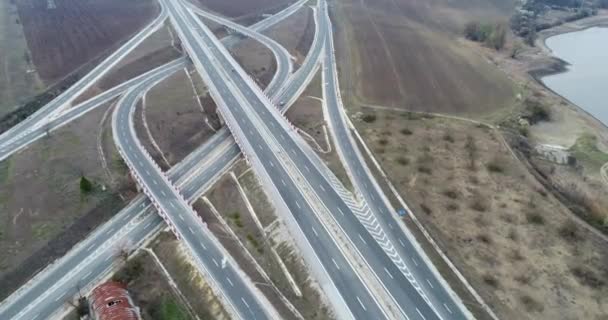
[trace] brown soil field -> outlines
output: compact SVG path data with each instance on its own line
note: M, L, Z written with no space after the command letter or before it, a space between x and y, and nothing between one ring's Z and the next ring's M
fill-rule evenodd
M1 170L0 197L0 268L0 298L4 297L53 260L61 256L96 227L108 219L122 208L133 194L132 185L125 168L116 162L117 154L109 149L105 150L105 155L109 163L107 172L102 166L98 149L98 138L101 133L100 121L108 108L109 104L86 115L35 143L21 152L0 163ZM93 190L85 194L79 187L80 179L84 175L94 185Z
M603 301L608 293L608 254L606 241L573 218L572 212L548 192L511 153L497 131L466 121L401 112L375 111L365 108L363 112L376 114L376 120L367 122L356 119L355 124L387 174L418 218L450 259L489 304L499 317L505 319L605 319L608 309ZM406 217L405 222L411 227L411 220Z
M461 44L460 33L465 23L473 19L507 21L513 7L513 2L464 0L454 1L399 0L363 1L348 0L336 2L335 9L331 11L337 32L335 36L342 90L346 92L347 104L368 105L384 105L412 110L459 114L471 114L488 113L511 104L514 96L513 85L503 73L487 62L483 56Z
M19 106L44 88L44 86L38 76L33 66L16 5L13 1L0 1L0 71L0 117L14 110Z
M295 13L286 19L280 22L263 33L265 34L278 42L296 58L298 63L301 63L308 52L314 38L315 26L313 12L311 8L307 6L304 6Z
M278 10L280 8L294 1L288 0L254 0L256 1L248 0L231 1L219 0L190 0L194 3L199 5L203 8L216 12L229 17L233 17L253 16Z
M173 165L177 163L215 133L206 122L207 116L206 110L202 110L198 100L199 95L203 94L204 87L197 86L197 92L194 92L193 87L185 71L179 71L151 89L145 96L145 117L152 137L162 151L165 158ZM141 113L144 109L140 107L137 117L138 136L149 140L148 134L144 127L140 125ZM147 144L147 148L152 154L156 154L155 158L160 164L165 162L152 145ZM199 77L197 73L190 74L194 82Z
M244 39L235 46L230 49L230 51L236 60L243 68L258 84L263 90L271 81L276 70L276 61L273 54L267 47L252 39Z
M148 0L123 1L117 0L84 1L74 0L23 0L17 2L20 17L33 61L41 78L47 83L52 83L64 77L85 63L99 56L106 55L121 42L126 40L149 22L157 14L159 7L154 1Z

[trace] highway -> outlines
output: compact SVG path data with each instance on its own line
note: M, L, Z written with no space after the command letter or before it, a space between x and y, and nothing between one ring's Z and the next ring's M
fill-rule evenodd
M167 16L166 9L161 5L161 12L154 20L118 49L105 59L92 70L57 97L24 120L5 132L0 137L0 154L6 153L6 148L15 148L13 140L37 128L36 127L44 125L65 108L69 107L70 103L99 79L110 71L111 69L144 40L162 26Z
M247 76L240 66L218 42L207 28L198 22L202 44L210 46L208 50L216 59L209 63L221 64L225 72L224 77L217 80L227 82L234 85L240 95L248 102L241 105L250 107L245 110L229 110L235 106L231 104L225 105L231 113L224 112L225 118L235 117L238 124L232 126L231 130L238 138L241 134L241 149L245 148L244 153L258 161L258 166L267 166L268 162L277 163L267 159L270 152L284 156L281 161L289 160L297 169L307 172L301 176L307 181L299 182L296 189L301 193L303 189L311 190L329 212L372 271L375 277L394 301L403 316L413 319L439 319L433 305L427 302L414 281L410 281L372 236L341 197L323 173L324 169L318 168L321 161L308 158L313 154L307 145L278 113L252 81L247 81ZM241 131L244 125L240 120L245 116L259 119L254 125L255 129L244 135ZM265 131L267 135L260 135L260 139L265 139L269 145L274 142L274 149L267 148L259 141L249 142L256 131ZM265 184L267 188L280 184L273 181ZM172 20L174 20L171 6L167 5ZM257 144L257 149L246 144ZM195 55L201 56L205 53L195 52ZM257 174L262 175L265 171L259 170ZM228 86L225 90L232 89Z
M268 95L272 96L279 91L281 87L293 71L293 65L290 53L281 45L272 39L254 30L240 25L222 17L209 13L186 1L186 5L197 14L208 19L232 29L245 36L255 40L269 48L273 54L277 65L277 69L273 78L265 90Z
M240 319L276 319L279 314L238 267L208 229L190 205L169 180L148 153L138 139L133 120L133 116L137 102L150 85L142 84L129 92L120 100L112 118L113 137L119 152L127 164L138 183L176 235L181 239L189 251L201 273L207 277L211 286L224 303L227 311Z
M331 28L331 22L324 25L327 29L325 56L323 62L324 107L327 111L333 139L341 159L355 187L363 197L367 206L372 210L374 221L378 221L392 245L384 247L391 255L397 253L402 259L398 259L399 266L405 263L404 274L411 273L417 284L425 294L440 315L445 319L465 319L473 317L456 295L449 289L448 285L432 264L409 231L400 229L400 223L395 219L396 211L385 196L375 180L353 138L346 121L347 117L340 97L339 88ZM330 21L329 16L325 15L325 20ZM371 220L368 216L367 221Z
M163 221L150 206L150 202L143 196L138 196L133 202L62 257L39 273L25 285L0 304L0 319L45 319L58 312L68 299L77 293L77 287L85 288L108 272L114 260L108 257L116 254L114 245L127 242L134 249L165 225ZM185 197L191 202L197 199L212 186L240 155L240 151L226 128L222 128L207 142L192 153L169 171L169 179L180 187ZM163 76L168 76L172 64L183 65L184 59L179 59L111 89L100 95L82 103L91 107L73 107L82 114L121 93L127 88L147 80L154 82L158 78L147 78L158 72L166 72ZM310 52L302 66L298 71L299 77L291 77L286 86L289 92L301 92L312 76L303 72L313 73L317 66L314 62L319 60L322 42L316 40L318 34L315 34L315 49L310 51L316 56L309 60ZM299 1L289 7L274 15L255 24L259 30L269 27L298 10L304 1ZM68 118L60 117L52 122L61 121L68 123ZM285 99L295 100L292 96L284 95ZM48 299L49 296L62 297L62 299ZM223 41L233 39L227 36ZM283 112L290 105L284 105ZM59 125L54 125L51 129L56 129ZM236 42L227 42L230 46Z
M205 31L196 35L201 36L210 32L198 19L174 1L166 1L170 18L186 49L189 53L197 69L206 82L228 125L237 141L265 186L272 186L271 193L275 206L280 211L292 213L286 218L288 225L295 220L296 224L292 234L303 239L306 243L300 243L305 256L311 256L321 262L322 271L312 268L327 295L331 298L334 309L340 318L375 319L387 318L385 314L353 268L344 256L325 227L318 219L310 204L301 193L296 183L284 168L283 159L279 159L258 130L262 125L253 122L247 115L251 111L243 108L244 102L242 96L233 94L234 89L225 79L224 71L215 68L218 62L210 59L211 54L206 46L211 40L197 37L191 31L197 29ZM308 259L309 264L315 263Z
M67 110L56 117L47 121L42 125L29 129L11 141L10 145L4 147L0 147L0 161L4 160L13 154L25 148L34 142L60 128L83 115L122 94L128 89L142 82L151 79L161 79L169 76L178 70L183 69L186 65L185 58L180 58L152 70L114 87Z
M127 89L141 82L143 78L154 72L166 72L165 68L172 68L172 64L177 63L185 66L185 58L180 58L125 82L63 112L59 110L52 115L43 114L33 115L30 124L25 124L26 128L19 128L15 126L12 133L6 132L0 136L0 162L13 154L22 150L48 133L52 132L121 94ZM263 31L281 21L299 9L307 0L300 0L277 13L251 26L250 29L257 32ZM108 71L93 69L91 73L84 77L78 82L78 86L83 90L90 87L93 83ZM59 106L73 100L79 94L79 90L70 88L64 92L60 102L59 97L48 104L50 105ZM276 73L272 81L278 83L275 87L279 90L284 89L283 85L296 82L287 80L289 72L283 72L280 76ZM119 57L126 51L132 50L139 42L129 42L110 57L114 58ZM241 38L234 36L227 36L220 41L228 47L234 46ZM148 37L153 29L146 28L141 32L143 38ZM158 18L162 22L166 17L166 13ZM156 26L158 23L156 19L150 26ZM34 118L42 119L34 124ZM138 33L137 40L143 40ZM113 64L121 60L112 60ZM297 87L292 84L291 88ZM11 143L6 143L9 139ZM300 73L301 67L297 72Z

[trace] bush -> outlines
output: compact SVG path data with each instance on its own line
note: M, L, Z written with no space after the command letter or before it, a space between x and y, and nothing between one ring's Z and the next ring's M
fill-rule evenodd
M432 214L432 210L427 206L423 203L424 204L420 204L420 206L423 212L427 214L427 215L431 215Z
M489 235L485 234L479 234L477 237L477 239L481 242L485 244L491 244L492 242L492 240Z
M494 288L498 288L499 284L499 282L497 278L490 274L485 274L482 278L482 279L485 284Z
M454 190L450 189L443 191L443 195L451 199L457 199L458 197L458 192Z
M368 123L372 123L376 121L377 118L375 114L365 114L362 118L362 120Z
M459 207L457 203L449 203L446 207L447 210L450 211L455 211L459 210Z
M432 169L426 166L419 166L417 170L418 170L418 172L430 175L432 174Z
M579 234L578 227L573 221L569 220L563 224L559 229L558 232L559 234L564 240L573 242L576 241L581 240L581 235Z
M81 193L86 194L90 193L93 189L93 185L92 184L85 176L81 176L80 183L80 189Z
M125 284L127 284L136 279L143 272L144 268L143 263L141 257L135 257L135 258L128 260L123 268L116 273L113 277L113 280Z
M488 209L486 204L480 196L476 196L474 200L471 202L470 207L472 209L479 212L484 212Z
M502 49L504 47L506 40L506 27L502 24L484 24L477 22L470 22L465 25L464 34L467 39L478 42L483 42L488 46L498 50Z
M526 215L526 219L528 223L532 224L541 225L545 223L544 218L543 216L536 212L527 212Z
M540 312L544 310L544 308L542 304L531 297L527 295L520 296L520 300L523 305L528 312Z
M502 165L497 159L493 159L488 163L486 165L487 170L492 173L503 173L504 171L504 169Z
M585 266L581 265L575 266L570 268L571 273L577 278L580 283L586 286L596 289L605 286L605 280L595 274L592 270Z
M413 133L410 129L406 128L404 128L400 130L400 133L404 135L412 135Z
M381 146L385 146L390 142L386 139L382 138L383 139L379 139L378 142Z
M396 159L396 160L400 165L405 166L409 164L410 162L409 158L404 157L400 156Z
M443 136L443 140L448 142L450 143L454 143L455 141L453 137L450 133L445 133Z
M231 216L232 219L234 223L238 228L242 228L243 226L243 224L239 213L238 212L234 212Z

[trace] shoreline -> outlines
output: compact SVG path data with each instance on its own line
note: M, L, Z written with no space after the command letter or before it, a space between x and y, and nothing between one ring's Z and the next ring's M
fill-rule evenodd
M608 134L608 123L603 122L582 107L578 105L546 85L542 80L542 78L553 75L564 73L568 71L568 66L572 66L570 63L554 55L552 50L546 44L547 39L552 37L575 32L580 32L595 27L608 28L608 10L603 10L595 16L573 21L551 28L543 30L539 33L539 39L536 40L536 43L545 55L551 61L544 65L527 71L528 75L538 84L544 88L562 99L568 103L566 107L585 116L596 125L596 129L600 129Z

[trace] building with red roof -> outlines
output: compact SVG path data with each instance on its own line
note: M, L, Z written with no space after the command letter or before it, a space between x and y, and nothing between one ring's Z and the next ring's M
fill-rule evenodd
M93 290L89 300L90 316L95 320L141 320L139 308L135 306L125 286L120 283L110 281L99 286Z

